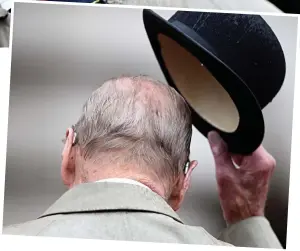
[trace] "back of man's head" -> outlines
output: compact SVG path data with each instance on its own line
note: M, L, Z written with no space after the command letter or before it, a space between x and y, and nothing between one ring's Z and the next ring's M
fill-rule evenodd
M146 76L126 77L110 79L94 92L84 105L81 117L75 125L73 130L77 133L79 150L85 162L93 163L97 170L88 170L88 165L83 165L82 175L89 181L89 173L101 172L101 169L117 167L113 172L127 172L143 174L158 182L162 182L167 190L167 186L173 182L182 173L189 156L189 151L192 132L191 116L189 108L184 99L174 89L167 85ZM172 191L165 191L167 194Z

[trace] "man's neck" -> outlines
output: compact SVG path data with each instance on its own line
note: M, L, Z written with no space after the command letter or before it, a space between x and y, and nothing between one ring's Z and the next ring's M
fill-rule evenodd
M77 183L89 182L93 183L94 182L101 182L110 181L140 184L141 185L150 189L162 197L165 198L165 189L162 183L160 182L155 182L146 176L142 175L134 174L125 174L107 173L102 170L101 169L101 174L97 175L94 173L89 177L88 177L83 181Z

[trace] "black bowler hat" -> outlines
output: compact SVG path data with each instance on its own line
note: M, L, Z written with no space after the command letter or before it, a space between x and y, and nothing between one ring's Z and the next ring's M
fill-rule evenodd
M228 145L229 151L238 154L250 154L258 148L264 137L264 122L262 110L277 95L284 81L286 69L285 58L281 45L273 31L260 15L253 15L217 13L178 11L167 21L150 10L143 10L143 17L145 28L156 57L168 83L178 91L187 101L192 111L192 118L194 126L205 136L212 130L217 131Z

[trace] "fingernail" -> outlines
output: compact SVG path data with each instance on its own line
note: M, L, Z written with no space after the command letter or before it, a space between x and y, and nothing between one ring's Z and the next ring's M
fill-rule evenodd
M209 131L208 138L209 142L213 145L217 145L220 144L221 140L222 140L218 133L214 131L210 132Z
M211 148L212 151L215 156L216 156L222 153L223 149L222 144L222 139L217 132L216 132L213 131L208 134L208 138Z

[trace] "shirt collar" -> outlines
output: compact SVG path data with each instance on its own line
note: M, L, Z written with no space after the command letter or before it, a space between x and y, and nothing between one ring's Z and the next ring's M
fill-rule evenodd
M131 184L141 186L148 189L151 189L140 182L130 179L126 178L107 178L109 179L105 179L96 181L96 183L106 182L121 183Z

